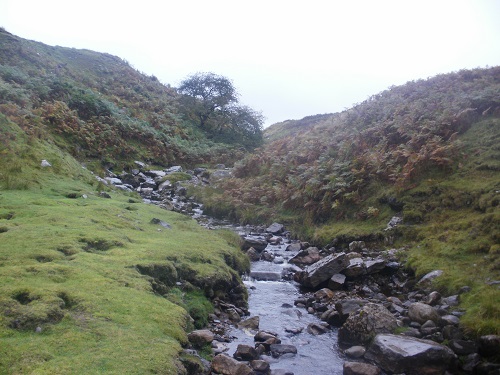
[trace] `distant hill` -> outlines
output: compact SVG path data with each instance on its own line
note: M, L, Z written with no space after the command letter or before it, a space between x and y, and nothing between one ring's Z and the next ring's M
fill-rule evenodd
M134 159L166 165L171 164L193 165L204 163L231 163L242 157L244 145L233 137L230 142L225 142L196 125L185 116L179 102L179 96L175 89L162 83L154 76L146 76L133 68L121 58L108 54L70 48L48 46L41 43L22 39L0 28L0 111L27 133L39 138L51 139L80 160L88 160L107 165L126 163Z
M500 168L500 66L487 69L465 70L405 84L374 95L364 102L340 113L313 116L272 125L265 132L266 145L237 164L233 178L222 183L217 190L204 193L206 207L215 214L225 215L241 222L281 221L302 238L306 238L318 245L344 247L352 240L365 240L374 247L399 245L409 249L405 256L417 273L424 273L438 268L447 270L448 278L439 286L453 292L466 283L475 285L480 303L470 301L471 311L483 311L478 316L468 315L470 321L465 320L472 330L487 332L500 332L499 308L491 306L489 300L500 298L499 291L485 284L488 280L498 280L500 267L499 252L500 214L499 210ZM393 231L386 232L387 224L393 216L399 217L403 224ZM476 278L473 266L482 269L482 274Z

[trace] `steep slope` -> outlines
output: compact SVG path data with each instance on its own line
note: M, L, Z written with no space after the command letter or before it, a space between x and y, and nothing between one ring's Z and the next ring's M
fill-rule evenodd
M19 125L25 132L38 138L51 139L80 160L86 159L106 165L125 163L134 158L166 165L173 164L191 165L202 163L230 163L242 157L241 145L236 142L232 144L222 143L186 119L179 105L179 96L175 89L161 83L153 76L147 76L135 70L125 61L112 55L85 50L48 46L41 43L25 40L0 29L0 112Z
M500 67L488 69L465 70L391 88L344 112L282 123L268 129L269 143L236 166L233 178L221 183L220 190L204 191L205 204L213 213L228 216L243 222L280 220L294 228L296 233L320 245L334 244L341 248L354 240L365 240L375 247L395 244L409 248L405 256L419 274L438 268L445 269L447 276L441 279L441 287L454 291L466 284L474 285L478 293L467 296L471 301L463 303L470 308L467 323L472 332L500 332L499 310L490 301L500 298L498 288L487 283L500 279L498 253L500 219L498 193L500 186ZM402 218L404 224L389 232L384 231L393 215ZM475 266L482 270L482 274L473 271Z

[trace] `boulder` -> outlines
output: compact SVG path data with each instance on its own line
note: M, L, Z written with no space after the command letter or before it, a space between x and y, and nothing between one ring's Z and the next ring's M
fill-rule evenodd
M408 313L408 317L413 321L423 324L429 320L439 324L440 317L436 309L429 305L419 302L415 302L417 303L413 303L409 306Z
M385 371L392 373L404 373L408 375L419 375L442 374L446 369L450 368L457 358L453 351L447 347L432 341L388 334L380 334L375 337L367 351L365 358L372 361Z
M371 341L376 334L387 333L392 333L397 327L397 320L383 305L372 303L366 303L359 311L351 313L338 332L338 337L339 343L344 344L351 345L366 344Z
M250 236L246 236L248 237L244 237L244 242L241 249L246 250L250 248L253 247L256 251L261 252L267 247L267 240L266 240L262 238Z
M377 375L381 374L381 370L376 366L370 364L357 362L345 362L343 366L343 375Z
M365 261L365 266L366 272L367 274L371 274L376 273L382 271L385 267L387 263L386 260L385 260L381 258L377 258L377 259Z
M263 360L252 360L250 363L250 365L253 369L259 373L264 374L268 374L270 371L270 364L267 362Z
M303 266L307 266L317 262L322 259L321 258L320 252L317 247L310 247L306 249L299 252L293 257L289 260L289 264L290 263Z
M340 274L334 274L330 279L328 283L328 288L332 290L341 290L344 288L346 280L346 276L342 274L338 273Z
M340 273L350 264L344 252L337 254L332 254L309 266L303 271L295 273L294 280L305 286L313 288L326 281L332 277L335 274Z
M477 352L477 345L475 341L464 340L460 339L455 339L457 340L450 340L448 346L452 349L454 353L461 356L466 355L472 354Z
M277 235L283 233L284 229L284 225L278 223L274 223L267 227L266 232L273 233L271 234Z
M352 278L360 276L366 274L366 270L363 259L361 258L353 258L349 260L349 264L347 268L341 272L347 276L347 277Z
M252 346L243 344L239 344L236 351L233 356L235 359L243 361L249 361L254 360L259 358L259 355L256 349Z
M190 343L194 346L198 348L200 348L206 345L207 344L211 344L214 339L214 334L209 330L203 329L205 330L200 330L192 331L192 332L188 334L188 339Z
M212 371L218 374L229 375L249 375L253 373L252 369L247 365L232 358L224 354L220 354L215 356L211 364Z

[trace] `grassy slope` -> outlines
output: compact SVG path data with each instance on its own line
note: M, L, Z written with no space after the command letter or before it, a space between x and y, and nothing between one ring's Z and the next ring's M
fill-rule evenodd
M374 247L403 246L407 247L404 257L420 276L433 269L443 269L445 273L435 286L447 293L455 293L464 285L472 286L472 292L462 296L462 306L468 311L461 323L473 334L500 333L500 289L489 282L500 279L499 248L500 221L498 192L500 188L500 156L499 67L484 70L462 71L392 88L351 109L338 114L315 116L300 121L288 121L266 129L267 145L235 167L236 178L223 182L223 193L216 190L200 193L214 213L226 214L247 223L257 219L282 221L304 238L322 246L334 243L338 246L346 246L351 240L364 239ZM393 233L384 231L391 217L400 214L405 222ZM387 204L389 197L405 205L399 213ZM383 239L391 239L388 244Z
M200 293L186 293L174 287L166 298L154 294L148 277L141 275L134 266L158 264L171 271L165 277L174 282L189 275L192 284L208 284L223 280L228 284L238 280L237 272L228 266L226 261L241 270L248 265L228 239L203 229L187 217L140 203L140 199L109 191L112 199L101 198L97 191L98 187L90 173L69 156L50 144L26 137L18 127L1 116L0 121L0 260L0 373L34 373L41 374L86 373L153 373L176 374L178 370L177 355L186 340L185 330L189 328L186 310L194 299L203 304ZM171 224L172 230L150 223L153 216ZM52 162L53 168L38 167L42 158ZM34 333L37 326L42 328L42 333Z

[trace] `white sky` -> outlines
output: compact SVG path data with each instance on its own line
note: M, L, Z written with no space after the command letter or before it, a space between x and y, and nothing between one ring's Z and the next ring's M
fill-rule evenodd
M146 0L140 1L118 0L0 0L0 25L13 34L52 45L89 49L114 54L126 60L139 71L158 77L162 82L176 86L190 73L210 71L230 78L241 95L240 102L262 112L267 119L266 124L322 113L338 112L360 102L392 85L462 69L500 65L500 0L494 0L245 0Z

